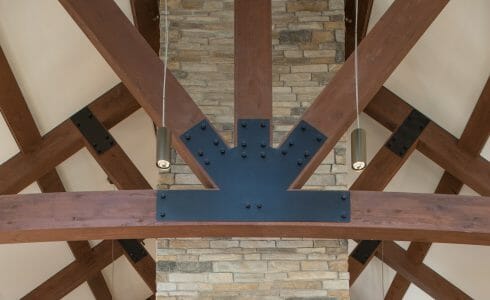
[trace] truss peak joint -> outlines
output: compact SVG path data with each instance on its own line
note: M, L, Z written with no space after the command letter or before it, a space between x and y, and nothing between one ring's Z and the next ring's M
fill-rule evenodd
M94 149L97 154L101 154L113 147L116 143L115 139L112 136L109 132L101 123L95 116L88 107L85 107L71 117L72 121L87 141L90 146Z
M327 140L326 136L305 121L301 121L291 133L282 145L277 148L270 145L270 121L266 119L239 119L237 123L237 145L230 149L206 119L198 123L180 137L184 145L218 186L220 190L185 190L159 191L157 198L157 221L256 221L273 222L277 221L306 222L350 222L350 193L346 191L313 191L289 190L289 186Z
M417 140L427 125L431 120L414 108L409 115L400 126L392 135L388 141L385 146L394 153L402 158L413 145Z

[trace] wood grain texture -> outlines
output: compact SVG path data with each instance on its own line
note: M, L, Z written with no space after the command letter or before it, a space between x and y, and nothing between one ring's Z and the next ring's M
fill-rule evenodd
M159 2L158 0L130 0L133 15L133 19L136 27L140 33L150 46L155 53L159 53L160 47L160 41Z
M376 255L396 271L407 278L432 297L436 299L473 299L454 285L445 279L439 274L423 264L414 264L405 253L404 249L393 242L383 243L383 258L379 250Z
M162 89L164 66L162 62L138 31L129 21L113 0L60 0L60 2L116 73L135 98L150 116L155 124L161 124L163 91ZM165 110L165 124L171 130L174 137L172 145L178 152L205 186L210 187L215 186L212 180L183 144L178 137L199 122L207 118L197 106L172 74L167 72L167 82Z
M22 298L23 300L54 299L61 299L81 284L86 281L92 276L98 273L115 259L119 258L123 253L122 249L119 244L111 241L103 241L92 249L90 255L87 255L76 260L55 274L37 288ZM112 254L112 248L114 244L114 254ZM59 283L63 281L63 285Z
M39 131L11 69L1 47L0 48L0 106L5 120L22 154L23 153L28 153L35 150L36 145L41 142L42 137ZM44 193L65 192L63 184L56 170L52 169L37 181L40 190ZM111 299L112 297L104 278L100 272L87 279L87 282L96 299ZM90 253L91 248L88 241L72 241L67 244L77 260Z
M480 156L474 156L469 153L458 146L458 139L442 128L431 120L420 137L417 146L417 150L432 160L455 177L479 193L486 196L490 191L490 164L487 160ZM393 93L386 90L386 88L382 88L365 110L366 113L387 128L393 131L396 126L399 116L405 111L413 109L410 105Z
M354 50L355 46L355 24L356 20L355 9L355 0L345 0L345 25L346 29L345 36L345 57L349 57ZM367 32L373 4L374 0L358 1L358 43L364 38Z
M490 132L490 80L487 80L480 97L458 142L458 147L467 151L470 155L479 156L489 136ZM464 184L449 173L445 171L436 189L435 193L444 194L459 194ZM384 299L402 299L410 285L410 281L400 274L396 274ZM410 244L406 254L412 264L418 265L422 264L431 247L431 243L414 242Z
M66 120L48 133L44 135L41 142L36 145L35 150L28 153L19 153L0 165L0 194L13 194L19 192L54 168L59 164L80 150L83 146L83 141L78 132L70 120ZM137 110L139 106L123 85L119 84L97 99L88 106L95 116L103 123L106 128L110 128L127 117Z
M123 239L156 237L226 237L257 236L345 238L361 239L432 241L453 243L490 244L490 198L465 196L357 191L351 191L351 223L298 223L282 222L278 223L202 222L157 222L155 217L156 213L156 192L147 190L131 191L66 193L23 195L0 195L0 243L64 240L105 239Z
M272 22L271 1L257 0L236 0L234 4L235 18L235 121L236 123L238 119L250 118L251 119L272 119Z
M433 1L417 0L412 1L396 0L361 43L358 49L359 53L359 66L360 98L359 108L363 111L390 75L442 10L448 2L447 0L437 0ZM301 187L331 150L355 119L354 64L352 55L345 63L328 85L320 94L303 116L303 120L312 125L328 137L327 141L304 169L292 185L295 188Z

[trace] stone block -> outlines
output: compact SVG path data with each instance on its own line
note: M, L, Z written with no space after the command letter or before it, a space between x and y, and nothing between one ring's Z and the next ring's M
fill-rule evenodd
M254 272L263 273L267 272L267 262L261 261L232 261L228 262L213 262L213 272L238 272L247 273Z

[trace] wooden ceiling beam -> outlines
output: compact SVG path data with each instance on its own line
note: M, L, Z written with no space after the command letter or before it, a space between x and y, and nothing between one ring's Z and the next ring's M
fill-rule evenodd
M359 75L360 89L359 107L362 111L369 103L395 69L449 1L445 0L428 1L418 0L412 1L396 0L361 43L358 49L359 57ZM302 120L307 122L328 137L320 150L309 162L292 185L293 188L301 187L307 180L356 118L355 107L354 74L354 60L351 55L328 85L320 94L303 116ZM346 103L353 103L347 106Z
M143 189L152 190L151 186L116 141L114 141L114 145L103 153L98 153L89 141L84 138L80 133L84 141L86 147L97 162L102 168L112 183L120 190L139 190ZM131 264L154 294L156 291L156 264L152 257L148 253L140 260L135 262L125 250L124 253Z
M160 23L159 0L130 0L132 10L133 18L135 26L153 50L154 52L158 54L160 50Z
M0 105L2 113L19 148L22 153L28 153L34 150L36 145L40 142L42 138L40 133L25 100L1 47L0 48ZM56 170L53 169L37 180L38 186L43 193L66 192L63 184ZM92 292L97 299L111 299L112 297L104 278L100 272L95 273L93 277L88 278L87 282ZM76 259L80 259L86 255L90 254L91 247L88 241L70 241L68 245Z
M240 119L272 119L272 21L271 0L236 0L234 4L235 28L235 111L235 124Z
M458 147L467 151L470 155L479 156L484 146L488 139L490 132L490 78L486 83L480 97L466 126L458 142ZM386 299L402 299L409 287L410 283L408 279L411 276L403 276L400 271L394 278L386 295ZM436 189L435 193L444 194L459 194L463 186L462 182L447 172L444 173ZM415 242L410 244L406 254L410 262L416 266L420 266L428 253L432 243Z
M42 138L41 142L36 144L35 150L28 153L19 153L0 165L0 194L14 194L19 192L51 170L78 151L83 148L83 141L79 134L77 129L73 126L72 121L68 119L53 129ZM106 128L111 128L134 112L139 108L138 104L122 84L119 84L95 100L88 106L95 116L103 123Z
M465 196L357 191L351 191L351 223L295 222L266 223L257 222L156 222L156 192L145 190L132 191L71 193L22 195L0 195L0 243L92 239L108 239L177 237L256 236L346 238L358 239L363 238L385 240L407 240L490 245L490 198Z
M356 19L355 6L356 0L346 0L345 5L345 26L346 30L345 35L345 57L349 57L355 49L355 25ZM367 32L373 4L375 0L365 0L358 2L358 22L359 20L358 29L358 43L366 36Z
M404 276L432 297L436 299L465 299L469 300L474 298L472 298L448 281L435 271L423 264L415 264L410 259L403 248L393 242L384 242L382 246L383 250L383 255L378 248L376 256L395 270ZM391 299L387 294L385 299Z
M490 193L490 162L480 156L475 156L458 146L458 140L448 132L431 120L419 138L417 145L417 150L432 160L448 172L473 189L480 194L487 195ZM387 89L383 87L375 96L372 102L363 111L387 128L392 131L396 128L400 112L414 109L402 99Z
M155 124L160 125L162 118L163 81L164 67L163 63L136 29L132 25L113 0L88 1L84 0L60 0L61 3L100 53L106 60L151 118ZM173 137L172 144L196 175L207 188L216 186L202 167L191 154L179 137L199 122L206 120L205 116L172 74L167 71L167 86L165 98L165 124L172 131Z
M123 251L117 242L106 240L91 249L90 255L86 255L74 261L51 277L38 287L22 298L23 300L54 299L61 299L83 283L109 265L118 258L123 255Z

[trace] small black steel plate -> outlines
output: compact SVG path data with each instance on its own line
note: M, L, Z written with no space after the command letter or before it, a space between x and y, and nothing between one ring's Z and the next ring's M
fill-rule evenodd
M408 149L410 148L420 135L430 121L427 117L418 111L413 109L409 116L405 119L403 123L391 137L385 146L398 156L403 157Z
M98 154L100 154L106 151L115 145L115 141L111 135L92 113L88 107L85 107L71 117L72 122L76 125L82 134L88 142L94 149Z
M368 260L374 253L374 252L377 248L381 242L382 241L376 240L362 240L356 247L351 254L351 256L359 262L363 264L365 264Z
M202 121L180 137L189 150L218 186L220 190L208 190L160 191L157 201L157 219L161 221L263 221L350 222L350 199L348 191L287 191L290 185L328 138L304 121L300 122L279 148L273 148L270 144L270 125L268 120L238 120L238 129L237 146L231 149L225 144L207 121Z
M149 254L148 253L142 244L137 240L131 239L133 240L118 240L120 244L126 252L130 257L134 263L138 262Z

